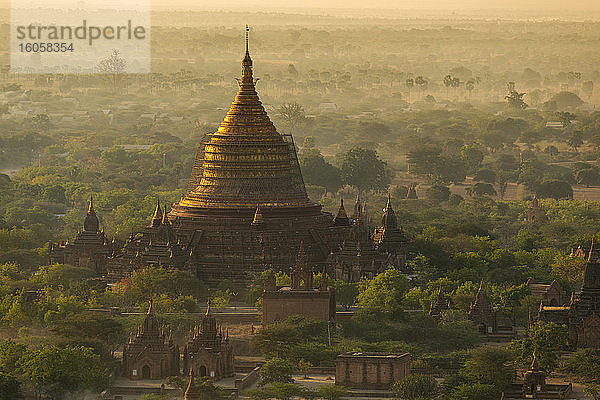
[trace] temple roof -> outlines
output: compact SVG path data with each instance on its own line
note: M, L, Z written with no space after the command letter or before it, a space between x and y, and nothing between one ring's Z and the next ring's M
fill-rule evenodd
M582 290L600 290L600 268L599 255L597 249L596 251L594 240L592 239L591 247L586 264L584 273L583 280Z
M238 80L239 90L227 114L218 129L205 144L201 178L196 188L189 192L178 206L192 208L255 208L257 203L265 207L315 207L314 203L309 200L305 189L298 169L294 168L296 158L293 144L286 142L269 118L258 96L255 86L256 81L253 77L252 63L246 39L246 51L242 63L242 77Z
M93 202L93 197L90 195L90 199L88 211L84 221L84 231L89 232L95 233L99 231L99 221L95 213Z

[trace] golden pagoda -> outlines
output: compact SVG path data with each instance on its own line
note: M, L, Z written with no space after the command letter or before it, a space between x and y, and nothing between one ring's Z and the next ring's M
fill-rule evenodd
M242 73L237 94L228 112L217 131L209 135L198 149L186 195L177 203L173 205L168 217L177 238L190 252L189 268L211 287L226 278L243 285L248 281L248 272L257 272L271 267L287 271L295 265L300 243L304 243L307 262L322 271L329 266L330 253L337 251L351 231L350 223L334 223L333 215L322 211L321 206L308 198L300 170L292 135L281 135L269 118L257 94L248 42L248 27L246 27L245 55L242 61Z

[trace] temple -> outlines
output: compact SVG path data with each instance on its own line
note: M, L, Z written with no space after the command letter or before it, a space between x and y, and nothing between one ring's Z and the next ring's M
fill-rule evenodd
M272 270L269 274L262 296L262 321L264 326L295 315L303 315L314 319L332 322L335 318L336 304L334 288L329 288L327 277L322 274L318 288L314 288L313 275L313 269L309 263L302 242L301 244L295 266L290 270L291 286L276 287L275 277Z
M551 306L540 304L538 319L545 322L551 322L568 325L569 331L569 343L572 348L600 348L600 256L592 239L592 242L585 266L583 281L580 292L576 294L572 294L571 299L568 305L558 306Z
M184 349L183 361L184 373L188 373L200 377L207 377L212 380L219 380L226 377L230 377L234 375L234 356L232 347L229 341L229 334L228 329L224 334L221 327L217 327L216 321L215 317L211 314L211 306L209 301L206 313L202 319L201 324L195 326L192 336Z
M543 222L547 221L547 216L544 209L540 206L537 198L535 194L529 206L527 213L527 222Z
M470 307L468 314L468 319L474 323L478 328L481 334L487 335L510 334L510 335L514 334L514 329L510 320L499 310L493 307L485 291L483 278L474 300Z
M270 265L282 270L293 267L302 241L308 262L319 270L327 270L332 276L335 262L340 269L351 270L352 279L357 279L367 271L372 274L380 271L395 260L401 241L394 229L387 229L380 242L381 251L372 239L366 209L362 209L356 219L348 219L342 204L336 219L308 198L299 166L293 138L279 133L269 118L256 92L252 58L249 51L247 28L246 33L246 46L238 92L228 112L217 131L209 135L198 149L186 195L177 203L173 205L168 217L178 240L186 245L190 255L189 265L199 278L212 287L225 278L243 286L249 272L266 270Z
M179 363L180 357L179 348L173 341L172 333L166 334L159 324L158 320L153 311L152 302L151 302L144 320L135 333L130 334L129 342L124 346L122 366L123 376L127 377L132 380L149 379L156 380L165 378L171 376L179 375Z
M78 232L75 238L71 241L55 244L49 243L49 259L50 263L68 264L91 269L102 275L106 272L107 265L109 258L118 247L114 241L108 241L104 233L100 228L99 220L96 214L94 207L93 199L90 195L89 207L84 222L83 230Z

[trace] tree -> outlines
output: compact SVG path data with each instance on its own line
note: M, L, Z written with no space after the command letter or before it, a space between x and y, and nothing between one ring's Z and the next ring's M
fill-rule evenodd
M292 375L295 369L293 365L288 361L281 358L275 357L268 360L262 367L260 371L260 379L258 383L259 386L264 386L270 383L293 383L294 381Z
M491 196L495 196L497 193L492 184L483 182L479 182L475 184L472 187L467 189L467 192L472 196L483 196L487 195Z
M355 303L358 293L358 283L353 283L335 280L335 289L336 299L338 303L342 305L348 310Z
M600 185L600 174L598 170L594 168L590 168L586 169L583 169L576 171L575 178L578 184L586 185L586 187Z
M539 184L535 190L538 197L543 198L565 199L569 199L573 198L573 190L571 186L568 182L559 180L550 180L548 181L544 181Z
M566 348L568 339L568 331L566 326L553 323L536 322L528 327L524 333L523 339L515 340L510 344L510 348L513 352L518 363L525 367L529 367L533 359L533 355L535 352L540 368L548 374L552 372L557 367L559 352Z
M584 389L584 393L588 396L589 396L594 400L600 400L600 384L590 383L589 383L585 385Z
M451 193L449 187L437 184L434 184L425 190L425 198L432 201L436 203L440 203L449 199Z
M398 315L402 310L402 301L406 292L408 291L410 285L408 279L397 270L392 268L377 275L372 279L368 281L364 280L360 282L358 301L358 305L362 308L368 311L393 317Z
M112 353L121 345L126 338L126 333L121 323L113 317L96 313L81 313L69 315L65 318L51 325L50 330L55 333L71 339L88 339L90 338L101 341L110 347Z
M515 375L515 369L510 363L512 360L512 355L508 350L485 347L480 347L471 351L470 358L465 364L464 371L465 375L473 381L483 384L489 384L502 389L510 385Z
M482 181L487 183L494 184L496 180L496 174L493 170L487 169L482 169L478 170L474 177L474 180L478 181Z
M17 400L22 398L21 389L21 384L18 379L13 376L0 371L0 400Z
M467 173L474 174L480 166L483 160L484 156L483 152L475 146L468 146L466 145L461 148L460 153L461 151L461 157L464 161L466 165L467 169Z
M526 93L520 93L515 90L511 90L505 97L508 103L509 107L514 108L512 109L522 110L528 107L527 103L524 102L523 97Z
M121 57L119 50L113 48L113 50L109 57L101 61L98 65L98 69L100 73L106 75L115 92L121 91L124 80L124 74L126 65L126 61Z
M302 153L300 159L300 164L305 182L313 185L325 187L328 192L335 193L338 189L342 187L342 180L340 170L331 164L327 162L318 150L313 148Z
M471 94L475 87L475 82L472 80L468 80L465 85L465 87L467 90L469 94L469 99L471 98Z
M354 147L341 156L341 172L343 182L356 188L361 192L372 190L385 190L389 186L390 180L390 175L387 169L387 163L379 159L376 151L358 147Z
M422 76L417 76L415 79L415 85L420 88L422 92L423 92L428 85L428 81Z
M411 91L415 84L415 80L412 78L407 78L405 82L406 86L408 90L408 101L410 104L410 99Z
M54 399L62 398L67 393L75 393L87 390L99 390L108 383L109 370L102 363L99 356L93 353L90 348L80 347L72 347L60 348L50 345L45 345L38 350L28 353L23 364L26 379L30 380L38 391Z
M472 384L463 384L454 389L450 395L448 400L496 400L500 398L501 392L493 385L487 384L476 383Z
M578 152L578 148L583 144L583 133L580 131L574 131L570 136L568 140L567 139L567 144L576 152Z
M308 361L307 361L302 358L298 362L298 371L302 374L303 374L304 379L308 379L308 375L313 364Z
M439 386L435 378L428 376L415 374L417 375L410 375L392 385L392 391L397 399L405 400L428 399L434 398L439 393Z
M269 400L273 399L282 400L290 400L293 398L305 398L307 397L314 398L314 393L298 384L277 382L268 387L263 387L253 390L249 390L246 394L253 400Z
M595 349L589 348L587 349L580 349L571 354L571 355L566 361L563 370L569 373L576 375L585 381L594 381L600 377L600 349Z
M49 118L48 114L37 114L32 117L32 126L35 130L43 132L48 130L51 126L50 118Z
M304 109L299 103L295 102L282 104L277 111L277 115L284 120L289 134L293 134L295 128L306 119L306 114Z
M327 400L339 400L349 395L349 390L345 387L332 384L330 385L324 385L319 387L317 391L318 397Z

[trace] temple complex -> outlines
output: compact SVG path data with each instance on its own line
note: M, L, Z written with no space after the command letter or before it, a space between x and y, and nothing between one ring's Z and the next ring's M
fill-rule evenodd
M418 196L416 190L416 183L411 183L413 184L410 184L407 192L406 199L410 199L414 200L418 199Z
M160 325L158 320L153 311L152 302L151 302L144 320L138 328L137 331L130 334L129 342L125 346L123 352L122 371L124 376L132 380L149 379L155 380L159 379L163 379L169 376L179 375L179 362L180 358L179 347L173 342L172 333L166 334Z
M253 63L249 51L247 29L245 55L242 61L242 74L237 95L218 130L208 136L198 149L186 195L177 203L173 205L168 217L177 239L186 245L191 255L189 265L199 278L212 287L225 278L243 286L249 272L261 271L271 266L284 270L293 267L302 241L308 262L319 270L327 270L333 276L334 263L348 274L348 279L356 280L367 271L372 274L384 269L392 245L401 245L392 228L381 240L383 255L377 254L379 250L372 239L366 207L356 210L352 220L346 215L342 205L337 219L308 198L300 170L292 136L280 134L272 123L258 97L255 86L257 80L253 76Z
M159 199L150 223L139 232L131 234L122 250L108 260L108 279L116 282L134 270L150 266L160 266L183 269L185 268L189 258L189 254L185 247L176 237L170 222L167 217L167 209L162 210Z
M301 315L324 321L333 321L335 317L336 302L334 289L329 287L326 276L322 276L319 287L315 288L313 282L313 269L309 264L307 254L302 243L301 244L295 266L290 270L291 286L277 287L274 274L271 270L263 294L262 300L263 316L263 325L267 325L278 320L282 320L294 315Z
M234 375L234 356L232 347L229 341L229 334L228 329L224 334L221 327L217 327L216 321L215 317L211 314L211 306L209 301L206 313L203 318L200 325L196 325L190 339L184 349L183 356L183 363L184 373L189 373L199 377L208 377L212 380L219 380L226 377L230 377Z
M593 240L592 242L585 267L582 286L580 292L576 294L572 294L569 304L565 306L547 306L542 303L539 310L538 319L545 322L553 322L567 325L569 329L569 343L572 348L600 348L600 256Z
M100 275L105 275L108 260L117 248L115 241L108 241L103 230L100 229L99 220L94 209L93 198L90 197L89 207L84 222L83 231L79 231L73 240L57 244L50 243L49 248L49 259L50 263L68 264L91 269L95 271Z

